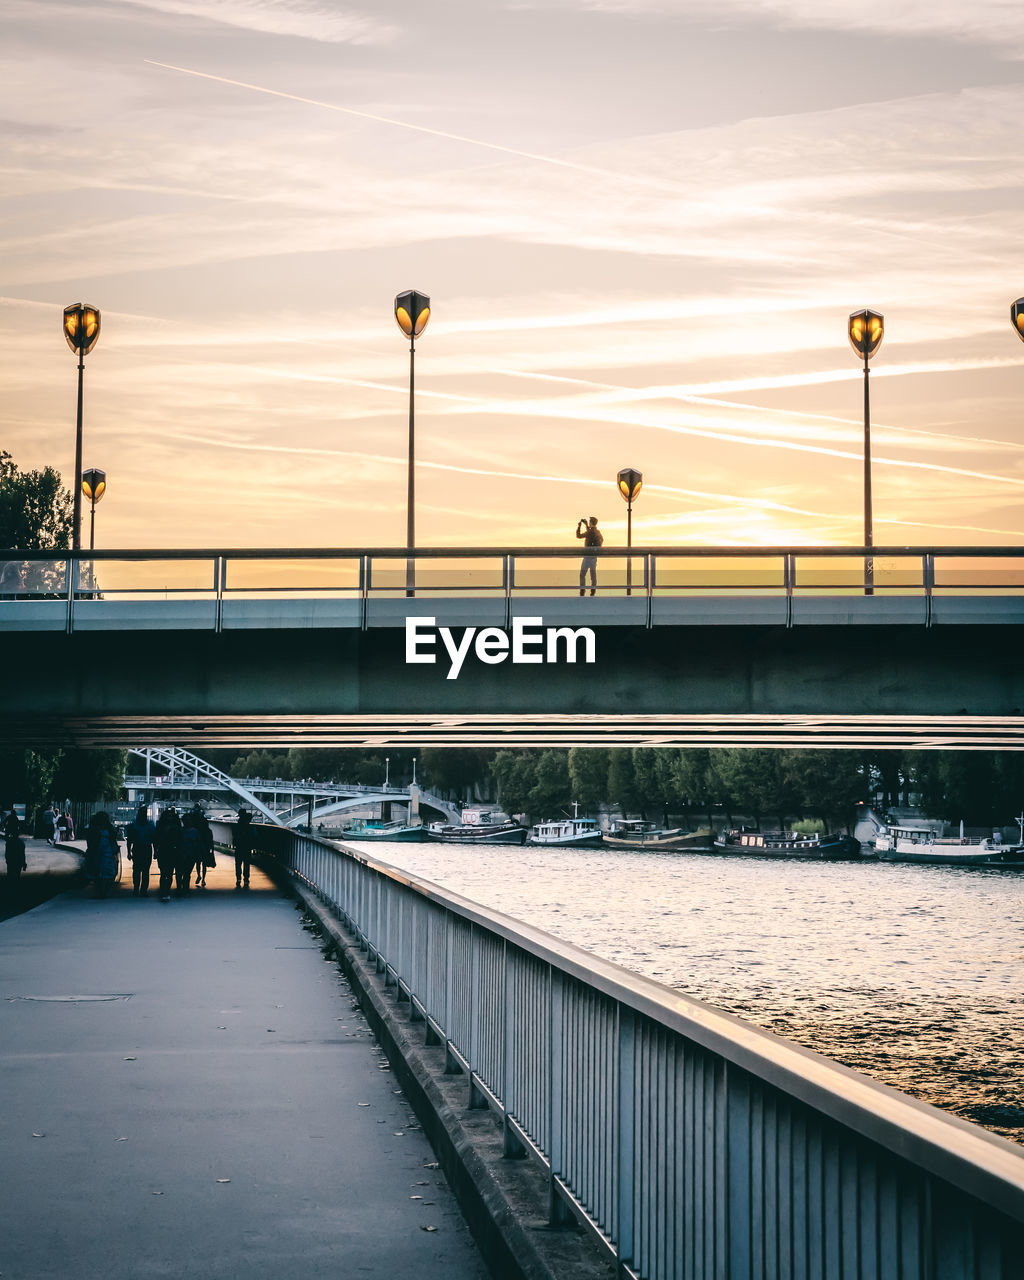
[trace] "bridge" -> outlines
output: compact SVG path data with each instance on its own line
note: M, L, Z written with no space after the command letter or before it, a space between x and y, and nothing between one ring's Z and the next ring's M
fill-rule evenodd
M600 549L597 595L578 595L578 551L558 548L361 549L16 552L21 584L0 601L0 662L18 677L5 688L0 745L304 745L778 745L1018 748L1024 731L1024 670L1017 657L1024 631L1024 552L1004 547L703 548ZM415 591L406 593L406 561L415 565Z
M220 797L230 804L244 804L267 821L287 826L297 826L372 804L381 804L393 801L411 806L415 810L424 805L439 812L451 821L459 821L459 808L446 800L413 784L409 787L364 785L333 782L252 778L242 779L234 778L196 755L181 748L133 748L131 752L146 764L145 774L125 774L124 785L129 788L154 793L165 791L201 792Z

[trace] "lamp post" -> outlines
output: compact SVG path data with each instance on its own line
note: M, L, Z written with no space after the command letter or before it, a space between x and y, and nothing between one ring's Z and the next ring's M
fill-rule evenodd
M1013 326L1019 337L1024 341L1024 298L1020 298L1011 305L1010 313Z
M873 544L870 449L869 361L880 347L884 331L884 316L867 309L850 314L848 325L848 334L851 345L856 353L863 357L864 383L864 546L869 549ZM865 595L873 594L873 560L869 555L865 561Z
M105 494L106 484L106 476L104 470L92 468L84 472L82 478L82 493L91 503L90 520L90 551L94 551L95 507Z
M633 468L625 468L619 471L617 478L618 489L623 498L627 503L627 552L631 547L631 520L632 504L640 492L643 480L642 473ZM626 578L627 584L626 594L631 596L631 557L627 554Z
M63 331L70 349L78 354L78 380L74 504L72 546L74 550L80 549L81 538L82 455L83 433L83 402L84 358L95 346L100 330L100 311L89 304L77 303L65 308L63 314Z
M385 763L386 767L384 785L385 789L389 786L389 757L385 757Z
M400 329L410 340L409 415L408 446L407 515L407 549L413 550L415 546L415 521L414 516L415 482L414 369L415 339L423 333L430 316L430 297L415 290L408 290L395 297L395 316ZM414 595L415 574L414 562L410 557L407 561L406 596Z

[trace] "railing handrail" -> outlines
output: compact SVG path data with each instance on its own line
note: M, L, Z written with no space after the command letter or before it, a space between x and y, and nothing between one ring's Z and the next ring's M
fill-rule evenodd
M355 862L514 944L525 952L730 1061L859 1134L918 1164L921 1168L1024 1223L1024 1149L973 1124L913 1098L816 1053L557 938L543 930L367 855L311 836L298 837Z
M47 562L88 561L203 561L223 558L228 560L335 559L357 560L363 557L398 560L415 559L552 558L578 559L582 553L581 546L527 547L424 547L412 549L391 547L361 548L269 548L79 549L0 549L0 560ZM740 558L776 559L787 556L799 558L932 557L1024 558L1024 546L993 545L967 546L953 544L817 546L664 546L636 544L630 547L614 546L587 549L587 554L605 558Z

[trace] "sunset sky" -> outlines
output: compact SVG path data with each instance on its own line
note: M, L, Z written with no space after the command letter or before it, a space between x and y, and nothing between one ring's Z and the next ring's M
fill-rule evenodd
M633 542L660 544L859 543L862 537L861 372L846 337L847 314L866 305L885 313L886 335L872 372L875 543L1020 543L1024 534L1024 347L1009 326L1009 304L1024 292L1021 122L1024 118L1024 7L1018 1L658 0L386 0L348 7L333 0L2 0L3 221L0 230L0 442L23 468L54 464L70 482L74 463L75 360L60 334L61 308L81 299L102 309L101 341L87 361L85 463L108 471L108 493L96 516L98 547L403 545L409 349L393 319L394 294L414 287L432 296L432 322L417 346L417 541L421 546L571 543L579 515L598 514L610 544L625 539L625 507L613 484L623 465L644 471Z

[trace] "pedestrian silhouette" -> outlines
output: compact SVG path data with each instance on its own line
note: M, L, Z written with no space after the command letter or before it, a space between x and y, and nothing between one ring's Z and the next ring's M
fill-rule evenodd
M589 572L591 582L590 595L594 596L596 588L596 570L597 556L592 552L603 545L603 536L597 527L599 519L593 515L588 518L580 518L576 528L576 537L583 540L587 552L582 559L579 577L579 593L581 597L585 595L585 579Z
M156 827L149 818L146 806L142 805L138 809L136 816L126 829L127 856L132 863L133 896L144 897L148 895L149 882L156 837Z
M159 889L161 902L169 902L175 874L183 857L183 836L181 820L173 807L162 812L156 825L156 854L160 875Z
M102 898L108 897L118 874L120 859L120 847L117 834L106 811L99 811L91 817L86 834L86 872L89 879L94 883L96 896Z
M250 885L252 842L252 833L251 816L246 810L242 810L239 814L234 836L234 854L236 878L236 889L244 888L248 889Z
M3 823L3 834L5 838L5 860L7 873L6 888L8 897L13 900L19 896L21 874L27 867L25 843L20 834L20 823L12 808L5 816Z

